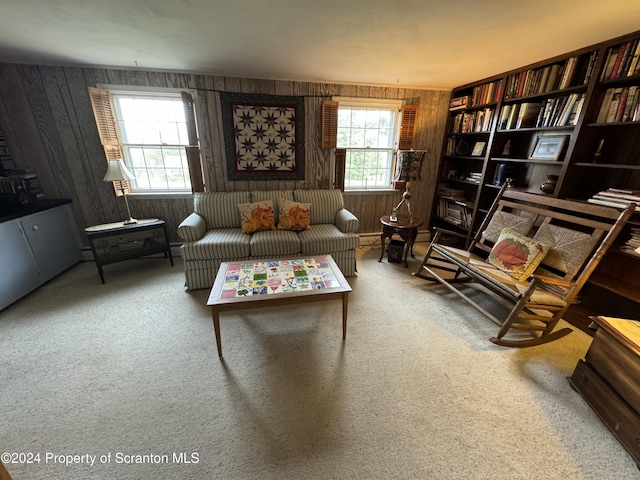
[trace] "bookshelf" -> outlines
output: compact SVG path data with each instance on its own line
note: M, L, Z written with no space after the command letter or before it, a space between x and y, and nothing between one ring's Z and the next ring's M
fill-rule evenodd
M507 182L514 188L543 195L587 201L610 188L624 189L640 195L640 35L639 31L455 88L452 92L448 122L438 174L438 186L433 204L431 225L449 229L461 235L460 247L468 243L503 183ZM625 249L625 243L640 226L640 213L637 213L619 237L616 246L608 253L588 285L589 301L577 307L574 321L589 324L588 315L621 315L612 310L611 296L627 317L630 310L638 311L640 293L640 256ZM550 176L556 180L555 187L544 192L539 188Z

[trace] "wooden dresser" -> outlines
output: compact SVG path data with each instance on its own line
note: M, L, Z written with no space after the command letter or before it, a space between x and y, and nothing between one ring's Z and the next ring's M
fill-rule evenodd
M589 404L629 453L640 469L640 321L600 316L592 318L598 327L592 343L584 359L580 360L569 380L570 384Z

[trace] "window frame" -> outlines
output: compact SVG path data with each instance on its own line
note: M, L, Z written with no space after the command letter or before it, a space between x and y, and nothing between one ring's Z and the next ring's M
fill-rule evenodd
M348 187L345 180L344 191L346 194L353 193L387 193L391 191L395 191L394 186L393 177L398 149L400 140L402 117L402 108L405 104L405 100L396 100L355 97L333 97L332 100L338 103L337 108L338 116L341 107L377 108L381 110L393 110L394 117L393 122L393 133L392 146L389 148L377 148L374 150L387 151L390 153L389 182L387 185L381 185L377 187L358 188ZM344 147L340 145L336 141L336 148L346 150L346 157L349 155L349 150L366 151L367 147L362 148ZM348 160L345 158L344 167L346 174Z
M92 104L101 141L105 150L105 159L122 158L127 166L131 167L124 154L124 146L123 137L116 114L114 95L148 96L153 98L166 97L181 100L185 111L185 121L187 125L188 144L178 144L184 149L189 177L186 189L175 190L167 189L158 190L146 189L138 189L132 191L128 182L114 182L114 189L117 196L122 194L121 183L125 184L126 194L141 198L187 198L192 197L193 193L204 190L203 169L198 142L196 119L194 109L194 100L195 92L188 89L153 87L141 87L122 85L98 85L89 88ZM108 102L103 98L100 113L96 108L95 92L108 96Z

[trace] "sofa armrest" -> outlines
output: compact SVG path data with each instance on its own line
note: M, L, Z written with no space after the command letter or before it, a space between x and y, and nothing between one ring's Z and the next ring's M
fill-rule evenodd
M338 229L344 233L358 233L359 229L359 220L354 214L347 210L343 208L336 212L335 223Z
M180 239L187 242L197 241L203 237L206 231L206 222L204 218L198 214L192 212L178 227L177 232Z

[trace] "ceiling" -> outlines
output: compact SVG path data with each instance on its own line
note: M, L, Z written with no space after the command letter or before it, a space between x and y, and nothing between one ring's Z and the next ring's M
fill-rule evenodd
M0 8L0 62L59 65L104 66L151 70L168 70L271 79L406 86L447 89L635 31L640 29L640 1L634 0L381 0L2 0Z

